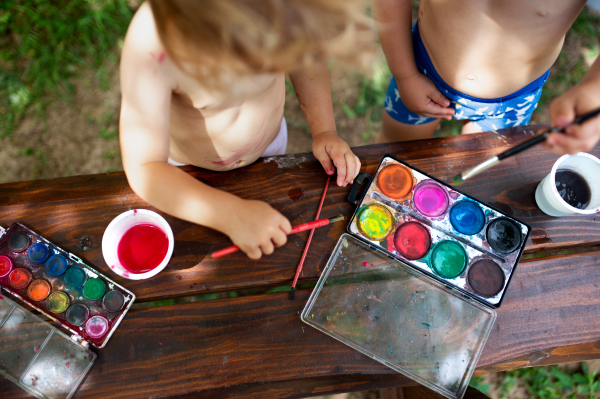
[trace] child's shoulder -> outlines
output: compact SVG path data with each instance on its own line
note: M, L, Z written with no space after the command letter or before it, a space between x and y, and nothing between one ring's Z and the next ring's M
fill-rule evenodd
M145 1L139 8L135 14L128 28L123 47L123 56L126 57L129 55L136 57L141 57L146 60L148 55L160 64L165 58L165 50L159 38L155 23L153 14L149 4Z

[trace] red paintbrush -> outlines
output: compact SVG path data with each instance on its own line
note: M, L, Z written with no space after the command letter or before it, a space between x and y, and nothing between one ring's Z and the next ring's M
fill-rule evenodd
M292 300L295 299L294 290L301 272L303 268L303 264L307 254L313 235L315 230L312 229L309 236L307 241L300 261L298 265L292 285L288 299ZM330 177L328 177L326 183L319 205L315 219L315 221L319 219L320 214L324 201L330 181Z
M321 219L299 225L292 228L288 235L293 234L312 229L324 226L344 219L344 215L339 215L335 217L327 219ZM236 252L241 248L236 245L214 252L211 256L216 259L217 258Z

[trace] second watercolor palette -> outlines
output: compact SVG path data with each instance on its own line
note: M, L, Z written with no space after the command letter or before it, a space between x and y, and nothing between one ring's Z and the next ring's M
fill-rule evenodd
M74 340L84 343L89 343L98 348L104 347L135 300L135 295L131 292L90 267L74 255L65 251L21 224L13 223L2 235L0 230L0 287L60 324L63 329L74 334Z
M369 243L371 248L381 250L481 302L495 308L499 308L531 230L530 226L428 175L389 155L385 155L360 200L356 201L356 185L349 198L357 203L358 207L348 226L349 233ZM364 174L360 181L371 176Z

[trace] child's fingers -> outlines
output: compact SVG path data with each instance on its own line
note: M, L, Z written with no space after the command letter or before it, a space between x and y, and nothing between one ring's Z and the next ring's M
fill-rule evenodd
M347 172L346 161L343 155L333 151L331 158L335 167L337 171L337 178L336 182L338 186L346 186L346 176Z
M573 122L576 115L576 103L575 99L571 96L562 95L564 96L559 97L551 104L550 113L551 118L553 126L558 126L563 127L568 125Z
M250 259L257 260L261 258L262 254L261 250L258 246L250 247L252 246L248 246L246 247L240 247L246 254Z
M286 244L287 240L287 236L285 232L281 229L280 228L279 232L275 232L272 238L273 243L276 247L280 247Z
M328 175L333 175L335 172L335 168L333 163L329 155L326 151L325 148L314 149L313 153L317 159L321 164L325 171Z
M579 152L581 144L580 144L579 140L568 136L564 134L553 133L547 140L551 150L556 153L560 155L567 153L572 154Z
M435 90L431 92L430 91L429 96L434 102L438 104L442 107L449 107L450 103L449 99L444 96L439 90Z
M273 242L269 239L269 240L262 242L260 246L261 249L263 254L268 255L272 254L274 251L274 246Z
M442 117L448 115L454 115L455 111L453 108L445 107L444 107L433 101L430 101L430 102L426 104L424 112L428 112L435 115L439 115L436 117Z
M351 182L353 182L353 181L360 172L361 164L361 162L359 158L353 153L352 154L352 155L355 160L355 167L354 171L351 176Z
M360 167L360 162L356 156L349 150L344 156L346 162L346 166L347 170L345 183L349 183L355 178L358 173L357 171Z
M286 235L290 232L292 228L291 224L288 219L282 216L281 219L282 219L279 224L280 228Z

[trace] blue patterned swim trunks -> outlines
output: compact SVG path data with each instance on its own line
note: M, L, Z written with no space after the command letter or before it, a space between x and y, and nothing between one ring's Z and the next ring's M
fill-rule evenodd
M475 126L484 131L489 131L509 127L527 125L542 93L542 88L549 75L550 70L530 84L514 93L502 98L490 99L482 99L470 96L453 89L441 79L434 67L424 46L420 36L416 22L412 29L413 46L417 68L434 82L440 92L446 96L451 102L451 107L455 109L454 119L461 120L471 120ZM416 125L435 121L437 119L420 116L407 109L400 98L395 79L392 77L385 97L385 108L387 112L393 119L406 124Z

